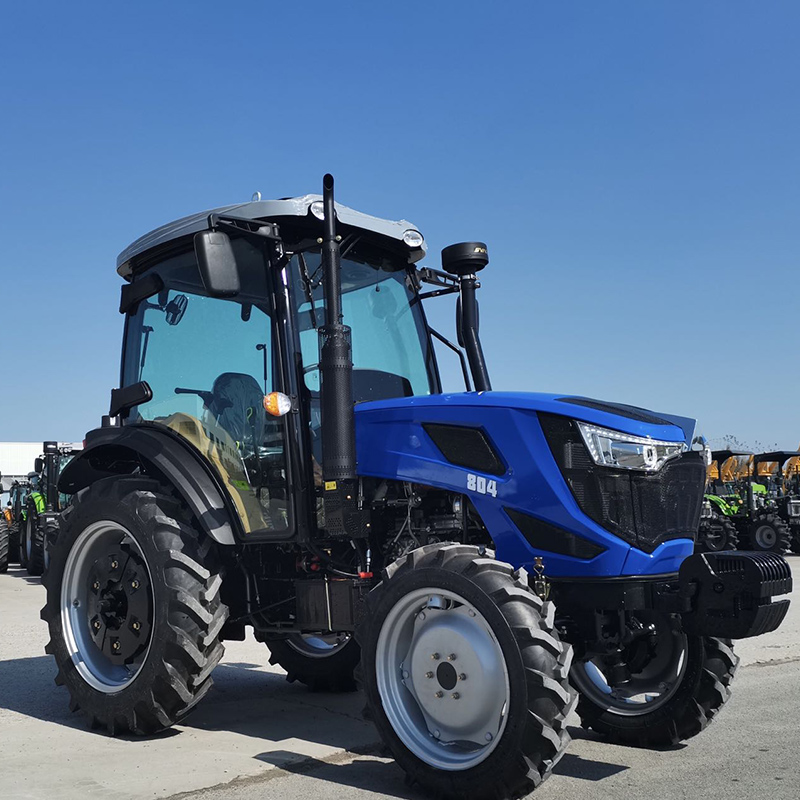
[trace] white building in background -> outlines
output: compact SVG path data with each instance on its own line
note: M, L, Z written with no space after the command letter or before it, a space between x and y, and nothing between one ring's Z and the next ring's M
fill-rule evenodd
M5 490L9 489L14 480L25 478L34 468L35 459L43 454L43 441L36 442L0 442L0 482ZM59 446L81 449L83 445L63 442L59 442Z

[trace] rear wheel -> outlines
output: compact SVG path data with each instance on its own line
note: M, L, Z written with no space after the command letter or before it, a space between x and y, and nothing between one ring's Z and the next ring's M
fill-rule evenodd
M368 597L370 614L357 634L363 651L359 674L367 699L367 709L385 743L410 780L443 797L514 799L530 792L548 776L569 743L565 720L575 702L567 681L572 649L561 643L554 628L554 606L541 601L528 588L526 575L467 545L429 545L413 551L385 569L383 581Z
M63 514L58 536L52 549L50 566L46 577L47 601L41 616L48 624L51 638L46 650L55 657L59 672L55 681L70 690L72 710L82 709L92 727L105 726L112 735L123 733L152 734L181 720L211 688L211 672L224 653L218 637L228 614L220 599L221 575L211 541L201 537L190 514L161 484L143 479L108 478L81 491Z
M44 535L40 524L39 515L33 510L29 508L27 515L26 524L25 546L26 548L26 566L28 574L32 576L41 576L44 570L45 563L44 542Z
M341 692L355 691L356 687L354 672L360 658L360 650L352 635L345 633L336 633L328 635L293 634L283 639L267 639L266 643L271 653L269 664L277 664L286 670L288 682L300 681L314 691Z
M630 678L621 678L603 658L575 662L570 676L571 682L580 693L578 711L583 727L592 729L616 741L637 746L662 746L676 744L701 732L730 698L729 686L739 662L728 640L687 636L680 628L677 620L662 614L649 614L638 621L653 626L654 637L638 637L623 655L630 671Z
M791 550L791 535L788 525L774 512L760 512L750 523L748 529L748 545L751 550L784 554Z
M714 552L737 549L739 541L738 533L733 523L724 515L714 511L711 517L702 519L699 528L697 542L697 549L702 552Z
M7 572L9 561L10 537L10 530L7 520L4 515L0 512L0 573Z

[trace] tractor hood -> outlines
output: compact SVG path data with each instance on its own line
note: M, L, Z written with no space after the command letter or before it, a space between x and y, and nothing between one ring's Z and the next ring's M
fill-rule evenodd
M575 429L575 420L637 437L684 445L691 444L695 421L625 405L572 396L489 391L425 396L365 402L356 405L357 473L362 476L406 482L441 489L466 496L489 531L500 559L516 564L531 564L537 556L544 556L548 574L555 576L592 575L603 577L676 573L683 559L693 551L705 481L705 462L701 453L678 449L657 467L650 470L597 465Z
M634 406L582 397L556 394L490 391L486 392L468 392L401 398L361 403L356 406L356 420L366 414L405 412L420 418L433 409L454 408L468 409L480 413L480 409L512 409L524 412L541 412L563 416L630 434L666 441L684 441L690 446L694 435L696 420L652 411Z

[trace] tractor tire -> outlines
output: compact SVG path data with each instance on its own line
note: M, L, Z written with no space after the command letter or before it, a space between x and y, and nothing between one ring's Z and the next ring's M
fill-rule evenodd
M44 570L45 563L44 540L44 534L40 524L39 515L29 508L26 521L26 534L25 538L26 546L26 567L27 571L30 576L41 576Z
M21 521L15 521L10 528L9 535L9 563L20 563L20 552L21 548L20 544L21 536Z
M561 642L554 626L554 605L540 600L528 587L526 572L495 560L491 552L474 546L433 544L412 551L385 568L381 582L367 597L368 615L356 633L363 655L356 675L368 701L365 710L411 784L418 784L436 796L445 798L506 800L526 795L547 778L570 742L565 722L576 700L567 680L573 650Z
M631 683L621 684L629 699L615 698L616 686L604 684L605 678L591 677L585 662L576 662L572 669L571 682L581 694L577 710L584 728L593 730L614 742L641 747L660 747L673 745L697 735L707 727L731 696L730 685L739 663L730 641L708 637L686 636L673 625L670 634L681 636L686 645L673 655L684 657L677 681L673 685L657 684L652 676L654 695L649 695L644 687L638 703L632 697ZM603 675L598 668L596 675Z
M316 692L351 692L357 689L354 673L360 659L360 648L351 636L343 637L339 636L335 642L325 641L333 637L308 636L298 634L282 639L263 639L271 653L269 664L281 666L287 673L287 681L291 683L297 681L304 684Z
M738 532L734 524L724 515L714 512L710 518L702 519L700 523L696 545L696 552L717 552L725 550L733 550L737 549L739 542Z
M19 563L21 568L27 568L27 519L21 518L18 524L19 548Z
M776 513L769 511L763 511L756 514L748 526L746 540L748 549L753 551L772 552L782 555L787 553L791 550L792 538L789 527Z
M10 535L10 529L7 521L4 515L0 514L0 573L6 573L8 569L9 563Z
M110 477L80 491L62 515L46 578L47 601L41 615L48 624L51 639L45 650L54 656L58 670L56 683L69 689L71 710L82 710L91 728L105 727L111 735L128 734L151 735L181 721L212 687L211 673L224 653L219 634L229 612L220 597L222 577L212 540L200 533L191 514L161 483L144 478Z

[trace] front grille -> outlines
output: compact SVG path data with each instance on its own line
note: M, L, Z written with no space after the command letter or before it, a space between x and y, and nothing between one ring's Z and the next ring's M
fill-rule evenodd
M540 413L539 420L555 459L581 510L608 531L646 552L652 552L662 543L673 538L696 538L705 485L705 465L701 453L689 452L669 461L656 473L648 473L602 467L593 461L575 423L567 417Z

